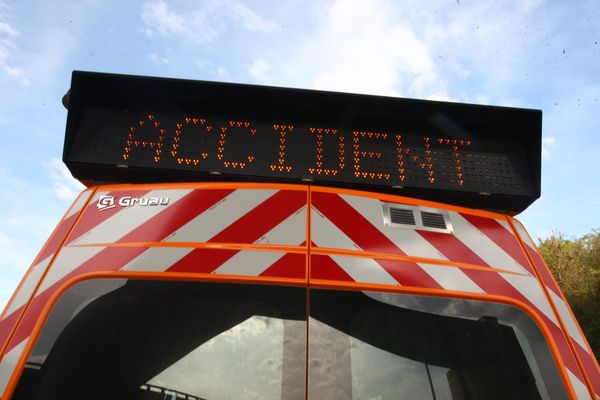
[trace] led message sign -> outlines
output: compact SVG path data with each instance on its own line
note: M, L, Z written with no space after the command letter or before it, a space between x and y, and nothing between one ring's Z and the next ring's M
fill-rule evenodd
M292 89L78 72L74 72L70 96L69 114L63 159L75 177L85 181L140 182L227 180L302 182L388 192L484 208L519 212L539 196L539 170L541 127L541 115L538 111Z

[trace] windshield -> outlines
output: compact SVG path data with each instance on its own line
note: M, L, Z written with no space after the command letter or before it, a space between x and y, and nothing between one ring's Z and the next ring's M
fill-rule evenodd
M518 309L495 303L397 294L318 290L312 290L310 300L309 397L315 399L353 399L376 400L401 399L427 400L508 399L563 399L568 397L544 338L533 321Z
M196 400L251 399L278 400L322 399L384 400L563 399L568 397L551 353L538 327L525 313L514 307L489 302L388 293L311 289L308 303L306 288L259 285L114 279L99 279L77 283L63 294L49 315L14 394L13 399L191 399Z
M226 399L304 399L306 338L306 296L303 288L154 281L99 280L86 282L72 287L56 305L42 333L13 398L18 399L173 399L178 398L215 400Z

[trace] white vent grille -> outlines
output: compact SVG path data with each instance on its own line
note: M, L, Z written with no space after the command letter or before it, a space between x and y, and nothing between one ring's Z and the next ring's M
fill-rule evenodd
M409 229L430 231L442 233L453 233L448 212L444 210L435 209L424 207L387 203L382 203L383 207L383 211L384 225L389 227Z
M408 225L415 226L416 224L415 220L414 211L410 209L390 208L389 210L391 223L404 225Z
M425 211L421 211L421 219L424 227L440 229L444 230L448 228L446 228L446 222L444 216L444 214L440 213Z

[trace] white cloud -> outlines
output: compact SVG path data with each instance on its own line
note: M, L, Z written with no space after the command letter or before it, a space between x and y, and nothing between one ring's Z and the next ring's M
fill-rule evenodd
M8 236L1 232L0 233L0 249L7 248L8 248L12 245L14 241L8 237Z
M23 68L14 65L10 60L11 55L17 48L14 40L20 36L20 32L13 27L7 22L5 21L0 8L0 71L12 78L16 80L23 85L29 85L30 83Z
M542 140L542 158L549 158L552 156L551 149L555 143L555 138L553 137L543 137Z
M447 98L445 85L440 79L428 47L419 30L414 30L400 19L394 18L396 3L381 0L373 2L359 2L347 0L337 0L322 16L317 35L302 52L302 57L313 65L306 66L314 69L313 88L388 95L405 95L409 92L417 93L422 97L433 95L440 98Z
M535 18L539 5L536 0L512 1L502 5L488 2L462 3L439 1L428 2L426 8L419 0L408 0L401 2L386 0L362 1L336 0L331 3L307 6L307 11L312 17L313 27L294 43L290 43L281 51L261 52L262 59L271 66L268 83L323 89L451 101L474 102L485 97L487 103L523 106L511 89L516 79L523 79L525 66L532 49L544 35L556 28L556 21L549 17L547 23L523 33L524 27L537 25Z
M257 80L264 80L266 79L271 68L270 64L262 58L258 58L252 63L248 70L251 76Z
M229 75L227 70L225 67L221 66L220 65L217 69L216 74L219 78L224 78L228 76Z
M3 34L9 37L17 37L21 34L20 33L7 23L2 21L0 21L0 34Z
M62 161L56 158L53 158L44 163L46 173L52 182L55 195L60 199L68 203L72 202L85 187L80 182L73 178L69 171Z
M251 9L242 3L234 2L229 5L234 17L240 21L247 30L252 31L269 33L275 30L276 25L273 21L263 18L257 14Z
M143 21L147 26L146 32L151 35L157 32L162 35L177 34L183 33L187 31L187 23L184 17L170 10L168 5L163 1L159 0L154 2L148 2L143 5L142 18Z
M268 33L274 31L277 25L272 21L262 17L246 5L235 1L207 1L199 8L175 11L163 0L145 2L142 8L142 21L146 25L142 31L149 37L156 35L185 37L199 43L212 43L229 26L242 26L246 31Z
M213 76L217 79L224 80L230 78L231 74L227 66L223 65L217 65L211 61L207 59L195 59L194 62L195 66L201 71L203 75Z
M150 53L152 54L148 54L147 56L151 61L157 65L165 65L170 64L170 62L168 58L160 56L156 53Z

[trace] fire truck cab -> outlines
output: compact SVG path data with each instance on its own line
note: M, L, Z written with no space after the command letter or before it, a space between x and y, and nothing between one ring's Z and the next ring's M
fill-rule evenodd
M63 158L71 173L87 186L62 218L0 316L0 393L3 399L378 399L600 399L600 368L566 300L522 224L514 217L540 196L541 111L258 86L105 74L75 71L72 77Z

